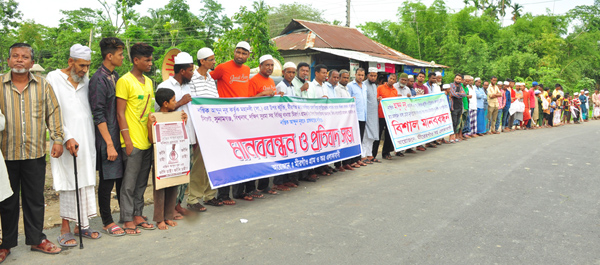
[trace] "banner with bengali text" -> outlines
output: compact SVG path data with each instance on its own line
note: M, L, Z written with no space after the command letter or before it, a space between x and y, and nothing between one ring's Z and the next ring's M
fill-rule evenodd
M381 102L387 126L391 135L392 141L396 152L428 143L453 133L453 128L447 96L443 93L431 94L413 97L398 97L381 99Z
M321 166L361 155L360 135L354 98L338 99L311 99L274 96L276 97L244 98L194 98L190 104L190 114L212 188L217 188L247 181L290 173Z

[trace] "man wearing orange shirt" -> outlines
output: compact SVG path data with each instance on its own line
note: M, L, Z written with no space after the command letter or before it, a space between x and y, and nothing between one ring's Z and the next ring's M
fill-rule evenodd
M382 151L382 157L387 160L392 160L390 152L394 150L389 131L389 129L387 126L381 103L381 99L386 98L393 97L397 97L397 91L394 87L397 78L395 73L393 73L388 75L386 83L382 85L377 88L377 97L379 105L378 111L379 123L379 139L381 139L381 137L385 137L384 141L384 145ZM379 148L380 140L375 140L373 144L373 156L375 160ZM382 132L386 132L384 136L382 136Z
M250 54L251 49L249 43L242 41L237 44L234 54L234 59L225 63L218 65L210 74L213 79L217 81L217 88L219 97L223 98L246 97L250 96L248 86L249 82L250 68L244 64L247 60ZM255 191L255 186L254 181L234 185L233 193L236 198L241 198L245 200L252 201L254 196L243 192L244 188L253 192ZM231 199L229 194L231 189L230 186L218 188L218 199L222 201L226 205L234 205L235 201ZM263 195L259 193L255 197L262 197Z

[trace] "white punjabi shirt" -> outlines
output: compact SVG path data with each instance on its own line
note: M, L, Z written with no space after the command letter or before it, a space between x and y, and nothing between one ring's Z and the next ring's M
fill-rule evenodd
M89 86L89 81L88 77L84 77L84 81L78 84L76 89L68 80L69 76L58 69L49 73L46 78L53 88L60 107L63 119L64 140L63 144L73 138L78 144L77 161L78 185L80 189L89 186L95 186L96 180L96 161L95 138L94 126L92 114L88 98ZM57 191L72 191L76 190L74 175L74 164L73 157L65 148L63 154L58 158L50 158L54 188Z

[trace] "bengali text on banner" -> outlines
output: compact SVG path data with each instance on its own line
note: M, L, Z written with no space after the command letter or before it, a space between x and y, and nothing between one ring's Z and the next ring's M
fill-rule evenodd
M271 97L222 99L214 98L193 98L190 108L191 117L212 188L217 188L247 181L290 173L321 166L361 155L360 135L354 99L310 99L275 96Z
M392 139L395 151L399 151L425 144L453 133L452 121L447 96L443 93L438 93L412 97L398 97L382 99L381 102L387 126Z

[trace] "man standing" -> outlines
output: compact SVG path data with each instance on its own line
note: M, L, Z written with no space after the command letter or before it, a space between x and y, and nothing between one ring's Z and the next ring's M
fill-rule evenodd
M83 233L86 237L96 239L100 237L100 233L89 228L89 218L97 216L95 195L96 171L96 156L93 120L88 98L88 90L89 80L86 75L91 63L91 48L76 43L70 49L70 57L68 61L68 68L54 70L47 75L47 80L53 88L63 116L63 126L65 146L71 155L64 155L58 158L50 158L53 179L54 189L60 192L60 214L62 219L61 234L57 240L60 245L66 247L72 247L77 245L74 236L71 232L69 222L81 222L82 232L75 228L75 234ZM75 184L74 173L73 156L77 157L78 189ZM80 217L77 210L77 192L79 193L80 209Z
M249 42L241 41L236 46L234 53L234 59L225 63L218 65L210 74L214 80L217 80L217 85L219 97L224 98L245 97L249 97L248 80L249 82L250 68L245 65L251 50ZM251 201L255 198L261 198L265 197L256 190L255 181L249 181L244 183L233 185L233 197ZM218 197L226 204L232 205L231 200L229 196L230 187L224 187L219 189Z
M188 116L191 115L188 103L192 101L190 83L194 75L193 59L191 55L185 52L180 52L174 59L174 75L169 78L158 85L156 89L168 89L174 91L176 103L175 106L175 111L184 111ZM190 188L190 194L188 200L187 208L200 213L207 210L198 200L197 194L203 192L196 189ZM190 142L190 148L192 151L197 142L192 119L189 119L185 124L187 135ZM183 184L178 187L178 198L176 202L176 209L178 214L186 215L187 211L180 206L183 197L188 184ZM197 184L202 176L199 163L196 166L194 170L193 162L197 162L193 159L190 173L190 183ZM156 101L154 109L160 109L161 106ZM173 218L176 220L183 218L177 215ZM164 194L156 193L157 196L164 197ZM164 218L162 215L159 220ZM197 185L195 188L199 188ZM202 168L204 167L202 163Z
M367 114L367 86L363 83L365 76L365 70L362 68L357 68L355 75L355 80L349 83L347 87L351 97L355 98L357 116L359 125L360 139L364 139L365 130L366 126ZM366 164L362 162L359 156L355 163L353 167L358 168L361 166L366 166Z
M313 81L309 83L309 87L307 91L307 98L315 98L328 97L328 90L326 87L326 83L325 81L327 77L327 68L324 64L319 64L315 66L315 77Z
M400 76L398 83L394 84L394 89L395 87L397 91L397 95L401 97L411 97L412 95L410 88L407 86L408 82L408 75L405 73L401 73Z
M123 229L114 223L112 216L111 201L113 188L116 189L117 200L120 200L122 178L123 176L123 155L120 143L120 134L119 125L117 120L116 95L116 83L119 78L118 73L114 71L116 67L121 66L124 58L123 54L125 45L119 38L105 38L100 41L100 48L103 61L100 67L91 78L89 82L89 100L95 127L96 164L99 175L98 194L98 204L103 225L103 229L108 234L114 236L120 236L124 235Z
M309 85L310 67L307 63L303 62L302 62L298 64L297 69L297 76L293 79L292 83L294 87L295 95L295 96L299 97L303 97L306 98L307 96L307 92Z
M393 97L397 97L397 90L393 86L396 82L396 74L389 74L387 78L387 83L384 84L378 87L378 91L377 98L379 102L378 114L379 120L379 126L378 137L382 137L382 132L385 138L383 147L382 152L382 158L389 160L393 160L390 154L394 149L389 130L386 123L385 118L381 104L381 99L386 98ZM379 148L380 140L374 141L372 154L375 161Z
M469 91L469 96L468 98L469 102L468 106L469 124L465 125L469 127L469 136L474 137L478 137L477 132L477 113L478 105L477 92L477 88L474 84L474 80L472 76L466 76L467 83L467 87Z
M371 164L373 159L376 163L379 161L372 157L373 151L373 142L379 140L378 131L379 124L378 111L377 88L377 68L373 67L369 67L368 72L368 79L364 83L366 90L367 101L366 110L366 123L365 134L362 139L363 153L363 162L367 164Z
M52 87L44 78L31 74L29 70L34 64L34 54L30 44L16 43L9 48L9 57L7 61L11 71L1 76L2 91L0 95L0 112L6 114L6 129L0 133L0 148L4 156L13 195L0 203L0 212L2 224L3 240L0 246L0 262L3 262L10 253L10 248L17 246L19 217L19 210L22 206L25 230L26 244L32 246L31 250L51 254L61 253L61 249L48 240L43 232L44 214L44 200L46 137L46 127L49 131L49 135L52 143L51 157L56 158L61 157L63 150L63 123L58 101Z
M338 71L334 69L333 69L329 71L329 73L327 83L326 82L327 94L328 98L336 98L336 96L335 89L339 81L340 77L340 75Z
M420 72L417 76L417 82L413 84L413 90L415 91L416 95L417 96L429 94L429 89L425 84L425 74L424 72ZM421 145L416 147L416 149L420 151L424 151L426 150L425 146ZM428 143L427 147L436 147L435 145L431 145L431 143ZM412 149L405 150L410 153L411 151L414 152Z
M225 201L215 198L216 190L211 188L200 147L197 143L192 149L192 166L190 174L189 193L187 199L187 208L193 210L202 210L202 206L199 200L203 200L205 204L213 206L218 206L235 204L235 201ZM198 70L194 71L189 85L191 97L196 97L219 98L216 82L207 71L214 69L215 61L214 52L209 48L205 47L198 50L197 55ZM178 206L183 201L185 188L180 186L179 195L177 199ZM227 194L229 194L229 187L226 187Z
M488 88L487 92L488 104L489 105L488 110L488 120L490 127L488 134L498 134L496 124L496 120L498 115L499 105L499 100L502 96L501 92L497 85L497 78L493 75L490 81L491 83Z
M589 92L587 91L583 91L583 89L579 97L581 111L581 115L582 121L587 122L588 120L588 113L589 115L588 106L588 96Z
M154 48L144 43L137 43L130 47L130 58L134 61L132 70L119 79L116 85L117 109L117 114L121 135L121 147L125 149L124 163L125 169L121 187L121 193L120 202L121 210L120 214L125 233L133 235L142 233L137 227L151 230L155 229L154 225L150 224L143 218L144 198L144 193L147 186L149 175L153 161L153 149L148 137L147 119L150 113L154 112L154 92L152 80L143 74L152 70L153 52Z
M481 80L478 76L476 79L475 77L475 83L474 85L476 97L476 127L472 130L474 130L473 133L478 133L475 135L482 136L485 132L485 119L484 112L485 114L484 107L484 99L487 98L487 97L484 90L481 86Z
M340 77L340 81L335 88L336 98L350 98L351 96L348 90L347 86L349 82L350 75L348 70L341 70L339 73ZM355 170L352 166L355 161L351 158L343 161L337 162L334 165L337 170L343 172L346 170Z
M278 93L281 93L286 96L295 96L295 91L294 87L292 83L295 77L296 73L296 65L292 62L286 62L283 66L283 80L278 83L276 87Z
M460 74L456 74L453 82L450 86L449 92L450 94L450 101L451 115L453 123L454 134L450 138L450 142L458 142L460 139L456 139L461 131L460 125L462 117L463 107L463 99L466 95L461 85L463 79Z

